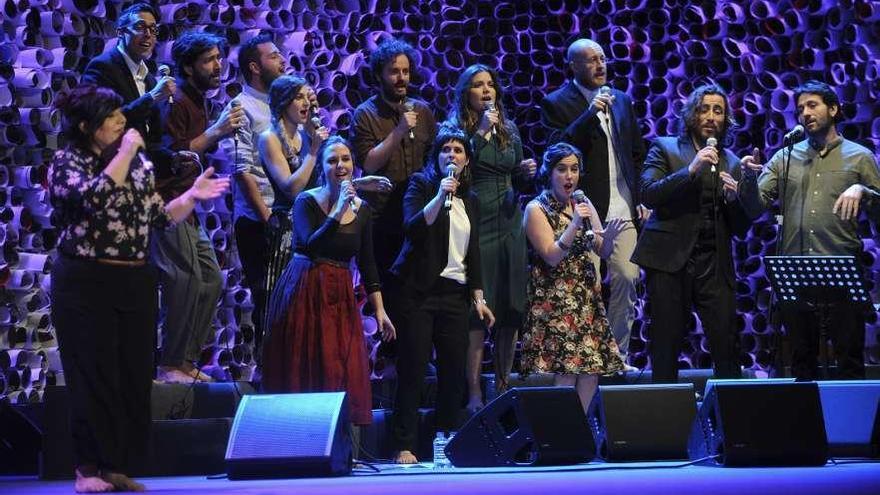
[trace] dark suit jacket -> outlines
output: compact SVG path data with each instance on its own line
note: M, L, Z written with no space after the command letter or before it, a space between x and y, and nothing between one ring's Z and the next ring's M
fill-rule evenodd
M569 80L565 85L545 97L542 101L542 123L551 130L549 144L564 141L580 149L583 155L585 170L578 184L590 198L602 219L606 216L610 199L610 183L608 165L609 151L607 145L607 137L602 129L596 112L589 110L589 103L573 81ZM615 99L611 109L612 121L618 145L619 163L633 200L633 218L637 218L634 208L641 202L639 196L639 179L645 155L645 146L635 116L630 97L621 91L611 89Z
M653 209L653 214L644 225L631 260L644 268L667 272L675 272L683 269L697 241L701 222L700 200L701 184L699 176L691 177L687 167L697 154L690 138L663 137L655 140L647 155L641 181L641 199L646 206ZM743 236L751 225L752 218L746 211L761 211L752 204L743 205L743 201L752 201L752 198L739 198L729 204L719 195L722 206L721 220L716 223L716 250L719 266L731 287L735 281L731 243L733 235ZM738 180L742 179L739 158L727 149L720 153L718 171L726 171ZM718 179L718 194L723 183Z
M417 292L424 292L430 289L448 263L450 220L446 211L441 211L433 224L427 225L422 209L437 193L439 185L427 180L424 173L415 173L410 179L403 203L405 242L391 270L400 281L403 288ZM464 259L467 283L470 290L482 289L479 241L479 230L480 220L479 203L476 195L472 190L464 200L465 208L471 227L467 253Z
M168 146L167 139L163 137L163 124L160 109L148 92L157 84L156 78L149 72L145 79L145 95L139 95L135 81L121 53L114 47L91 60L82 75L82 82L94 84L111 89L122 97L123 101L122 109L127 119L127 127L137 129L144 138L148 156L155 162L157 178L170 174L174 154ZM151 62L147 62L151 73L154 68Z

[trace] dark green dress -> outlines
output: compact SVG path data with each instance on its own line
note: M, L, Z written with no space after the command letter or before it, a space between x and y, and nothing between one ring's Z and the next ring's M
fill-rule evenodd
M481 215L480 232L480 248L484 294L487 304L497 318L495 326L519 328L522 323L526 291L526 240L522 224L522 212L518 199L518 190L523 190L529 186L529 179L519 166L523 156L521 140L515 126L511 125L510 129L512 140L505 149L499 149L497 137L491 136L489 141L478 135L471 138L475 154L475 163L471 165L474 189L479 199Z

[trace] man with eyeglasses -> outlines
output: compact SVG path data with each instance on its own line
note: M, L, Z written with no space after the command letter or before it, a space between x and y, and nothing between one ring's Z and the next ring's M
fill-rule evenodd
M113 90L123 98L123 112L126 116L127 126L138 130L144 138L148 155L156 164L157 177L170 171L176 158L174 153L163 145L163 129L160 107L177 90L173 76L157 78L151 74L155 71L155 64L150 60L157 42L158 26L157 22L158 14L149 4L137 3L124 10L117 19L117 45L89 62L82 77L82 82L95 84Z
M607 261L610 284L610 294L608 302L608 320L625 363L633 323L639 267L630 261L637 239L637 224L646 219L650 212L639 203L639 179L645 155L644 142L638 126L630 97L622 92L607 86L607 61L602 47L590 39L578 39L569 46L566 58L573 75L572 79L555 91L546 96L541 103L543 124L551 131L549 143L566 142L579 148L584 157L585 173L581 175L578 187L588 194L603 222L616 218L627 220L624 230L617 236L612 254ZM633 366L627 366L627 371L634 371Z

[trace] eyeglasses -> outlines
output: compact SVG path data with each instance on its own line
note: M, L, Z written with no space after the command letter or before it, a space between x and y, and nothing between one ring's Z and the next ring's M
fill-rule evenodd
M148 33L154 36L158 36L159 32L159 24L147 25L144 21L139 21L127 27L134 33L144 35Z

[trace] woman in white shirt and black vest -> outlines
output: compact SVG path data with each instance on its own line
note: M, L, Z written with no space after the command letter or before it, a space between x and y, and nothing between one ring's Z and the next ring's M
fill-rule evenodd
M404 245L391 270L398 279L397 301L401 322L398 340L398 388L395 404L395 422L393 435L397 451L395 461L399 463L418 463L414 454L418 419L417 411L426 368L431 356L432 345L436 350L438 385L435 424L438 431L450 431L456 428L464 392L466 352L468 343L468 320L471 309L491 328L495 319L483 298L479 245L479 204L475 193L470 190L470 174L468 165L474 155L466 135L459 128L442 126L438 131L425 170L411 177L404 199Z

